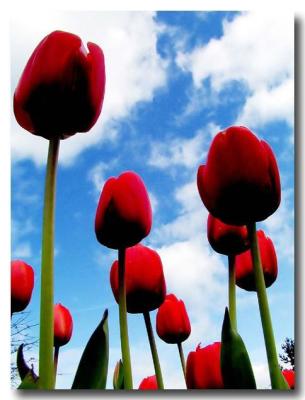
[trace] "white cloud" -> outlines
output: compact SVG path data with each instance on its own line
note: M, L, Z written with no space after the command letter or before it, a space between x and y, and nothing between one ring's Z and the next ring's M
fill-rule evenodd
M287 260L292 267L294 264L294 220L293 197L293 189L283 189L281 203L279 209L272 215L262 223L263 228L266 233L272 240L274 244L278 258L282 258L283 260Z
M183 139L180 137L173 137L157 142L152 142L150 155L148 161L148 165L161 169L165 169L169 167L173 167L180 166L191 169L200 164L200 163L206 156L208 147L211 137L215 136L215 134L219 132L220 127L213 122L209 122L204 128L197 131L192 137Z
M176 63L185 71L191 72L196 89L201 89L204 80L210 77L212 90L217 94L229 83L236 81L244 83L251 94L237 120L257 126L275 119L285 120L291 124L293 112L293 87L292 83L294 55L293 50L294 39L293 16L278 14L267 14L253 12L240 14L231 21L223 20L223 35L218 39L213 38L205 45L196 48L191 52L178 52Z
M155 13L151 12L87 12L49 13L32 16L14 15L11 28L12 72L12 89L14 90L26 62L31 53L41 39L50 32L58 28L78 34L84 42L91 41L100 45L104 49L106 65L106 90L104 104L101 117L93 129L88 133L78 134L66 140L61 142L60 161L64 164L71 164L81 152L87 148L101 144L104 140L114 140L117 134L115 123L121 118L127 117L130 112L137 103L152 100L156 90L166 84L166 62L158 55L156 47L158 34L161 28L154 19ZM11 142L13 159L18 160L30 157L36 164L46 163L47 141L22 131L12 116L12 135Z
M265 362L265 364L254 364L253 367L253 371L255 376L256 384L258 389L271 389L269 373L268 366Z
M109 177L110 176L106 176L106 172L114 165L108 163L100 162L94 166L89 172L88 174L88 178L93 184L95 194L101 195L100 194L105 182Z

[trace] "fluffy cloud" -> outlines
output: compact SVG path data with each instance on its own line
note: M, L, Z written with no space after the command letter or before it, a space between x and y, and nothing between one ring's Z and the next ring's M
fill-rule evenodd
M102 114L97 124L89 133L79 134L61 143L60 160L63 164L70 164L84 150L90 147L99 145L104 140L114 140L117 134L116 123L119 119L128 116L135 105L142 101L151 101L156 90L166 84L166 62L158 55L156 47L158 35L161 27L156 23L153 12L119 12L115 13L103 12L89 12L51 13L35 15L35 18L27 18L23 15L15 15L12 20L11 40L12 58L12 90L16 87L18 79L30 54L42 37L59 27L63 30L76 33L85 41L92 41L100 45L105 53L107 78L105 99ZM46 161L47 143L44 139L35 137L25 132L16 123L12 114L12 135L11 142L13 159L18 160L26 158L31 159L37 164L42 164Z
M293 49L293 18L286 15L274 14L265 14L252 12L238 15L231 21L223 20L223 35L218 39L211 39L206 45L200 46L189 52L179 52L177 56L177 64L185 71L191 72L195 87L200 89L205 79L210 78L212 90L219 93L228 84L235 81L243 83L249 91L249 96L237 120L253 126L258 126L274 119L287 121L291 125L293 112L293 62L294 58Z
M166 169L169 167L175 167L179 166L191 169L198 165L206 157L207 151L207 147L212 137L220 130L220 126L216 125L215 123L211 122L195 133L192 137L184 139L176 137L168 138L158 142L152 142L150 155L148 161L148 165L161 169Z

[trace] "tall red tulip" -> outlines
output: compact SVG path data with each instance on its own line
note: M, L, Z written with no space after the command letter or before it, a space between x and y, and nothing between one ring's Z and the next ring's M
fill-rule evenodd
M265 282L266 287L270 286L275 282L278 273L277 260L276 254L272 240L268 237L265 234L261 229L257 233L258 242L260 253L262 266ZM251 251L249 250L237 256L236 257L236 283L239 287L248 291L256 291L256 286L254 277L253 264L252 260Z
M70 341L72 335L73 327L73 322L71 314L69 310L65 307L60 304L56 304L54 307L54 346L57 347L62 346L66 344Z
M17 121L23 128L36 135L42 136L48 139L64 139L78 132L88 132L97 120L100 114L104 97L105 83L105 68L103 52L99 46L89 42L86 48L79 37L70 33L59 31L54 31L45 37L37 46L27 63L14 94L14 110Z
M158 386L157 382L156 377L154 374L153 376L151 376L144 378L141 382L139 386L139 390L158 390Z
M139 244L126 249L125 273L126 291L127 311L130 313L142 313L151 311L159 307L164 301L166 293L166 287L161 259L157 252L145 246ZM118 266L118 261L115 261L111 267L110 278L111 287L115 298L118 303L119 299Z
M191 327L188 315L183 300L178 300L176 296L172 294L166 296L165 300L158 310L156 318L156 329L159 337L167 343L180 343L186 340L189 336L191 332Z
M95 230L97 239L101 244L114 249L129 247L138 243L150 233L152 222L152 212L149 197L143 181L140 176L131 171L123 172L117 179L113 177L107 180L103 188L99 201L96 213L95 224Z
M280 203L281 193L279 173L275 157L269 145L264 141L258 139L247 127L233 126L217 134L213 140L208 153L206 165L201 165L198 170L197 179L198 188L202 201L210 213L227 224L244 225L258 221L262 221L275 212Z
M294 370L290 370L286 369L282 371L282 373L288 384L291 390L295 388L295 374Z
M23 261L19 260L12 260L11 263L11 313L23 311L27 306L30 302L34 285L34 271L32 267Z
M198 345L195 351L190 352L187 359L186 370L186 380L188 389L223 389L224 387L221 371L220 357L221 349L221 342L216 342L203 348Z
M250 244L249 240L246 226L238 226L225 224L225 223L209 214L207 222L207 234L209 242L213 249L217 252L221 254L228 255L234 255L239 254L249 249Z

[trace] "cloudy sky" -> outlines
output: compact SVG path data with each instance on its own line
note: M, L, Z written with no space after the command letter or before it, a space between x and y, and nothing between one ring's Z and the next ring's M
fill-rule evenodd
M191 320L192 334L184 344L185 354L194 349L200 341L203 346L220 340L222 319L227 300L227 259L211 251L206 236L207 212L200 200L196 186L197 168L205 159L212 138L218 131L235 124L246 125L272 146L278 160L282 184L282 202L278 212L259 225L272 238L278 255L279 277L268 291L278 351L286 336L294 338L294 207L293 56L293 18L274 14L225 12L65 12L59 13L49 12L29 21L20 14L11 19L11 45L12 95L27 59L42 37L58 28L78 34L84 42L91 41L100 45L105 53L107 82L103 111L95 127L88 133L80 134L61 142L57 192L55 263L55 303L60 302L71 310L74 321L74 332L70 343L61 349L57 388L69 388L84 346L98 323L105 308L109 308L110 356L108 387L111 387L113 368L120 355L118 312L109 284L109 271L117 252L103 247L96 241L93 225L98 198L105 179L133 169L143 177L149 192L154 214L152 233L142 243L157 249L162 259L168 290L184 300ZM35 268L35 289L29 309L33 322L39 322L40 257L42 206L47 141L30 134L19 127L12 113L11 124L12 185L12 257L23 259ZM237 289L238 327L249 351L259 387L266 388L270 385L256 295ZM128 320L135 388L143 378L154 373L142 315L130 315ZM167 345L156 338L166 388L185 388L176 346Z

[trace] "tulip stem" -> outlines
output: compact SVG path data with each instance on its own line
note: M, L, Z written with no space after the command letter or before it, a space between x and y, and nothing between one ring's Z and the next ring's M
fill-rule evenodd
M178 348L181 362L183 372L185 380L186 382L186 372L185 359L183 350L182 345L182 343L180 342L178 343L177 344Z
M143 314L147 332L148 337L154 366L158 388L159 389L164 389L164 387L161 369L157 350L153 332L149 311L145 311Z
M256 231L256 222L248 224L247 228L251 246L251 250L254 274L259 307L263 331L267 356L272 389L289 389L280 369L278 361L274 335L273 331L270 311L268 301L264 277L261 262L261 260Z
M54 387L55 387L57 371L58 361L59 352L60 346L55 346L54 353Z
M59 149L59 139L51 139L49 142L49 147L46 171L43 218L42 237L41 272L41 285L40 308L40 329L39 352L39 376L40 388L50 390L54 388L53 344L54 340L53 286L54 242L54 225L55 203L56 179L56 173Z
M126 249L121 247L118 251L119 282L119 312L120 328L121 346L123 366L124 376L124 389L132 389L133 387L130 354L128 334L127 313L126 298L125 275L125 259Z
M237 326L236 305L236 293L235 272L235 255L229 255L228 257L229 271L229 286L228 290L229 294L229 310L230 318L232 326L233 329L237 330Z

